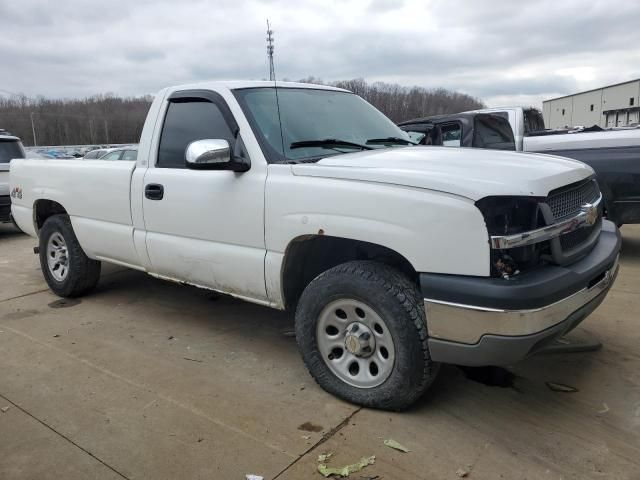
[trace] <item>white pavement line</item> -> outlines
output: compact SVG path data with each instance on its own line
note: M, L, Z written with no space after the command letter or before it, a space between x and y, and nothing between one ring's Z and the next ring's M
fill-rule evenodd
M121 381L136 388L152 393L162 400L183 409L212 423L252 440L269 448L284 454L294 459L298 459L298 456L288 452L283 448L279 446L265 441L245 431L211 416L202 411L158 391L151 390L147 387L110 370L106 369L74 354L68 352L60 348L37 339L25 333L10 327L0 325L6 331L10 331L29 340L42 346L58 352L104 374Z

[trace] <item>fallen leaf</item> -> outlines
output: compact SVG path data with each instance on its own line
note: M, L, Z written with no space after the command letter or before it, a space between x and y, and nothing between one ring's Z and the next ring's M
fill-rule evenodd
M264 477L262 476L251 474L246 474L245 476L246 480L264 480Z
M318 455L317 462L326 462L333 454L333 452L329 452L327 453Z
M318 465L318 470L324 477L328 477L332 475L337 475L343 477L348 477L352 473L357 472L361 470L367 466L375 463L375 456L371 456L369 457L362 457L360 462L354 464L348 465L341 467L328 467L327 465L323 464Z
M461 478L464 478L468 476L469 474L470 473L466 470L462 468L460 468L456 471L456 475Z
M0 408L0 409L3 413L8 411L10 407L11 406L7 406Z
M383 443L388 447L406 453L410 452L410 450L396 441L392 439L385 439Z
M580 391L576 388L565 384L560 383L550 382L545 382L545 383L550 390L557 392L570 393L574 393Z
M602 414L606 413L610 410L607 404L605 403L603 403L603 409L599 410L598 409L598 413Z

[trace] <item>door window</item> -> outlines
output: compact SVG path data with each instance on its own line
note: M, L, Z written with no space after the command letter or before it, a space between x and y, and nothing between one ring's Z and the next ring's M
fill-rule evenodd
M460 123L453 123L449 124L441 125L442 139L442 145L447 146L452 146L457 147L461 146L461 137L462 129Z
M515 141L512 129L507 119L497 115L487 114L478 114L474 120L474 130L472 146L478 148L509 150L515 150Z
M225 139L231 144L234 138L231 130L218 106L203 99L182 99L169 103L161 135L157 163L157 167L164 168L186 168L185 155L187 146L194 141L205 139Z

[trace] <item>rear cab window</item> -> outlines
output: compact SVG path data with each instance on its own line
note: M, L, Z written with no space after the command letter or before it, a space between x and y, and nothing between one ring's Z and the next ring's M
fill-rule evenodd
M535 109L525 109L523 113L524 113L524 129L525 135L531 133L545 130L544 120L542 115L539 110Z

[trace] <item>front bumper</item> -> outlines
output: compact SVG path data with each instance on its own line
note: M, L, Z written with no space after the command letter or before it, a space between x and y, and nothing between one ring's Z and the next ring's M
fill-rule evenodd
M555 339L569 331L588 316L603 300L614 281L618 271L618 257L621 241L619 230L610 222L604 221L598 242L586 257L568 266L549 266L508 279L468 277L433 274L421 274L420 279L426 313L431 357L435 361L465 365L504 365L516 362L536 352Z
M9 222L11 218L11 200L9 195L2 195L0 198L0 222Z

